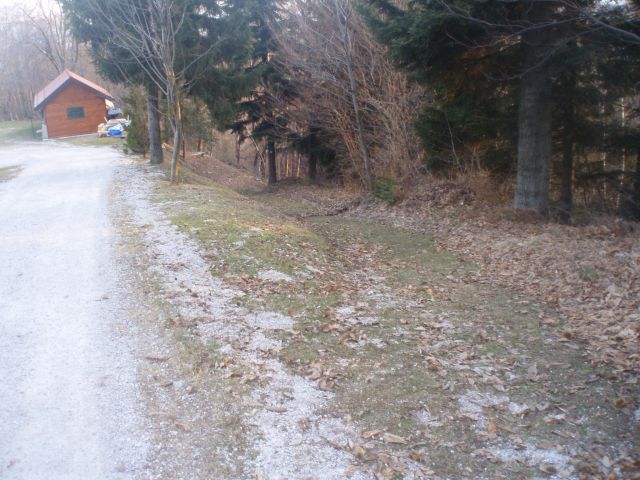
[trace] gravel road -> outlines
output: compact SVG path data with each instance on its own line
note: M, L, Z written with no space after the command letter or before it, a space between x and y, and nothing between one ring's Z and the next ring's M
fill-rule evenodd
M28 480L138 478L144 467L148 441L143 433L140 396L136 382L135 362L126 335L127 310L124 275L114 249L115 235L109 216L109 190L114 170L122 161L115 150L49 142L0 146L0 167L21 166L18 176L0 183L0 478Z
M250 312L233 299L240 294L209 274L210 265L200 245L168 220L175 190L169 191L160 171L112 149L49 142L0 145L0 480L136 480L341 479L356 460L346 449L335 448L360 438L355 430L341 419L317 414L331 397L312 381L292 373L268 352L279 347L279 340L269 337L274 331L292 326L294 320L274 312ZM213 344L237 370L260 379L259 387L242 387L243 397L235 392L230 375L209 364ZM373 478L367 472L353 471L352 480ZM264 281L280 281L267 271Z

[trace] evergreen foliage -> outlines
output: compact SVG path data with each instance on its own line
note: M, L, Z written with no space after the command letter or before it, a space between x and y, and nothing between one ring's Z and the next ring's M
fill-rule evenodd
M274 58L278 55L276 42L273 37L273 29L279 28L281 4L277 1L271 0L255 0L249 4L249 13L253 44L251 61L245 71L246 78L255 83L249 95L239 103L235 121L230 124L230 130L238 135L240 142L249 137L257 141L264 140L267 146L268 166L268 184L277 182L276 161L276 144L288 141L288 119L281 110L293 93L291 86L281 71L274 66Z
M522 170L536 178L541 191L519 203L516 191L516 206L537 208L544 213L547 207L544 166L551 158L534 167L527 160L528 149L554 137L553 154L561 156L563 151L590 153L603 152L613 153L621 148L631 148L630 140L638 140L638 130L630 131L631 122L622 130L613 127L611 106L624 97L634 93L633 78L637 74L640 49L628 32L637 34L640 27L631 5L589 1L557 3L529 0L511 2L459 0L418 0L403 8L388 0L372 0L366 14L372 28L389 49L390 55L417 80L429 88L433 99L424 109L415 127L423 141L430 167L459 166L470 158L493 171L507 171L515 166L513 160L518 154L519 188ZM551 127L547 132L539 123L546 114L540 108L540 102L547 102L547 110L552 113ZM597 16L602 25L597 26L589 15ZM549 91L548 99L543 98L541 88ZM522 136L533 132L537 137Z
M134 0L100 3L95 0L62 0L65 11L72 23L75 34L80 40L89 43L91 53L100 71L113 81L145 85L151 94L158 89L165 97L170 128L173 134L171 177L173 181L178 181L178 157L183 141L183 126L182 103L186 94L202 97L221 124L237 99L248 92L238 73L242 71L251 51L251 35L245 0L218 2L211 0Z
M127 96L123 99L126 105L125 114L131 119L131 124L126 128L127 135L125 143L126 148L134 153L144 155L149 151L149 138L146 120L146 99L144 93L138 89L132 89Z

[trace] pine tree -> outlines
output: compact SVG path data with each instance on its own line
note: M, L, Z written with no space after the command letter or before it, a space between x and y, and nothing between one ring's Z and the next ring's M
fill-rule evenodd
M240 140L250 137L257 141L264 140L266 144L267 160L267 185L275 184L278 178L276 166L277 143L287 142L291 132L288 129L288 120L282 109L294 93L290 84L275 63L278 54L277 45L273 37L273 29L279 28L281 4L274 0L255 0L249 7L252 29L253 46L251 63L245 71L247 79L256 83L249 96L238 104L236 120L230 125L230 129L239 136Z
M400 66L408 70L433 91L433 104L423 112L418 128L429 151L449 152L448 157L456 157L456 148L492 144L498 158L508 157L510 150L517 149L517 183L514 200L515 208L538 210L545 215L548 211L549 193L549 171L553 149L552 132L561 126L554 122L554 84L558 84L557 67L562 60L558 52L576 40L582 51L593 56L598 51L583 47L582 42L594 35L604 35L619 42L634 43L638 21L630 5L615 5L597 1L551 2L540 0L522 0L514 2L457 0L417 0L404 9L387 0L371 0L376 14L368 14L372 28L389 47L390 52ZM572 122L567 108L561 121ZM488 112L494 117L492 121L485 121Z

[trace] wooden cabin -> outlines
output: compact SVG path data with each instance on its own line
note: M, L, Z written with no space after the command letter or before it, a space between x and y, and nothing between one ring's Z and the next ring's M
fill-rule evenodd
M34 96L34 110L39 111L42 121L42 139L72 136L95 133L99 124L104 122L108 108L113 107L113 97L107 90L71 71L65 70Z

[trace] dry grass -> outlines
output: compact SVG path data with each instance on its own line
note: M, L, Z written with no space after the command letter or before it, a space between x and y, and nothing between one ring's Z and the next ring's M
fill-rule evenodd
M204 178L192 197L188 187L171 207L187 213L173 220L212 251L212 272L245 293L242 301L251 309L279 311L296 319L296 329L279 335L284 347L277 355L291 370L335 393L335 401L321 413L351 419L362 433L362 441L352 445L336 445L354 454L357 468L374 471L381 478L446 476L460 478L529 478L569 469L585 478L635 475L632 461L636 427L629 420L637 406L637 388L629 371L594 367L617 365L614 357L595 362L598 351L583 341L570 316L545 301L543 284L531 270L539 266L548 269L568 267L557 258L541 259L515 255L516 250L547 251L541 247L560 235L559 249L574 252L582 247L592 254L594 245L566 243L569 236L538 222L522 222L503 213L490 220L478 209L478 201L465 189L438 206L424 199L407 198L394 208L382 203L364 203L350 212L351 218L314 215L355 200L342 190L288 183L269 190L248 178L238 179L239 171L213 165L224 184L240 189L242 196L208 185ZM272 268L301 279L293 283L269 284L257 277L257 269ZM476 392L490 400L477 418L462 406ZM577 276L587 283L601 280L599 267L578 269ZM524 414L514 414L500 398L505 396L519 408L528 408ZM550 459L559 454L563 461L533 460L538 454ZM505 461L501 455L521 455L522 461ZM444 246L461 254L462 259L445 252ZM243 230L255 231L247 242ZM519 264L530 270L511 272ZM434 232L437 243L422 232ZM478 216L486 223L470 222ZM442 183L443 192L452 190Z

